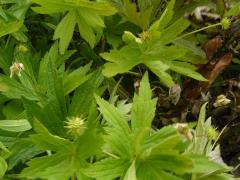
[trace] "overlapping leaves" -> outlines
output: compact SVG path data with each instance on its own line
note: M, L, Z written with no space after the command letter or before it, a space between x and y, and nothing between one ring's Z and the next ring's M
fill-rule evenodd
M33 8L36 12L44 14L63 13L67 12L63 19L61 21L56 28L53 39L59 39L59 48L62 55L68 47L73 35L75 29L76 23L78 26L81 37L89 43L92 48L96 42L96 33L100 31L104 26L104 22L101 16L108 16L114 14L116 11L114 7L109 4L105 2L97 2L86 0L33 0L33 2L42 6Z
M103 72L105 76L110 77L120 73L125 73L129 71L139 64L143 64L147 66L152 72L156 74L163 83L169 87L173 86L174 83L172 78L168 72L169 69L176 72L193 78L199 80L205 80L205 78L195 71L196 67L191 63L200 63L195 60L199 59L204 59L198 55L194 52L183 46L171 44L178 39L179 34L180 34L189 26L189 22L185 19L181 18L174 22L173 24L169 25L173 15L173 9L175 1L172 0L159 20L154 23L149 29L141 33L138 37L134 36L131 32L125 32L122 38L126 45L119 49L114 49L107 53L102 53L101 56L106 60L110 62L106 63Z
M183 155L181 155L176 147L176 144L180 143L180 137L173 127L166 127L150 134L151 124L155 114L156 99L151 98L152 94L148 80L148 76L146 73L141 83L141 86L139 90L139 95L135 94L133 105L131 112L131 124L130 126L119 110L115 107L99 97L96 97L100 112L110 125L111 126L106 128L106 134L105 141L108 148L104 149L105 152L111 156L92 165L86 172L89 176L99 179L111 179L121 177L126 180L149 179L142 171L151 173L151 179L178 179L174 173L183 173L190 170L193 165L191 159ZM170 173L166 171L172 171Z

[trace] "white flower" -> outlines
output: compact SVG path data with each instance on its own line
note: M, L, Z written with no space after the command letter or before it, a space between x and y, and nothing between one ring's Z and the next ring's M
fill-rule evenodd
M185 123L177 123L172 126L177 129L177 132L185 137L188 141L192 141L193 140L193 136L191 130L189 129L187 124Z
M231 100L225 97L227 96L223 95L219 95L216 100L214 104L213 105L214 107L218 107L225 106L231 103Z
M11 78L15 75L21 76L21 71L25 70L24 69L24 65L21 63L16 62L14 63L13 64L10 68L10 78Z

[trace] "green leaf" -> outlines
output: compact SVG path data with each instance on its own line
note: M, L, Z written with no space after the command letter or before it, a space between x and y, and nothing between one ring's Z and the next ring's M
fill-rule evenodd
M142 148L145 150L152 148L152 149L157 148L169 149L174 147L177 143L179 143L180 138L175 128L171 126L166 126L155 132L151 135L152 136L147 137L144 143ZM166 142L171 142L171 146L170 144L166 145ZM177 134L178 140L175 139L175 138ZM171 141L173 140L173 137L175 141Z
M165 43L163 44L167 44L175 40L179 34L180 35L185 29L187 29L188 26L189 28L190 22L183 18L181 18L179 19L165 29L161 31L160 42Z
M136 171L135 164L135 160L134 160L131 165L127 171L125 175L124 180L137 180Z
M6 130L7 131L16 132L20 132L30 130L32 128L29 122L27 121L29 120L22 119L20 120L0 120L0 129Z
M154 73L157 75L161 82L169 87L171 87L175 84L171 76L166 72L165 71L170 67L160 61L152 61L154 62L149 62L145 63L148 68Z
M26 86L20 83L16 80L6 76L1 76L0 79L0 90L3 94L9 98L16 99L21 99L19 98L24 97L31 100L38 100L38 95L34 89L33 90L31 86Z
M123 11L124 15L126 16L128 20L142 28L143 30L147 29L150 23L151 19L152 12L153 8L151 7L145 8L140 9L140 12L137 11L137 5L129 0L124 0Z
M165 170L171 171L176 173L183 174L190 171L193 167L193 163L191 159L186 156L178 154L175 152L167 151L169 152L162 152L162 153L158 155L153 155L151 156L146 160L153 164L153 166L158 166Z
M8 169L10 170L14 168L14 167L18 167L21 163L22 164L40 154L44 152L38 148L32 143L30 139L24 139L22 138L18 140L9 148L10 151L7 156L8 164Z
M0 150L2 150L6 152L10 152L9 151L1 141L0 142Z
M153 99L151 98L152 94L150 86L148 79L148 74L146 73L143 78L141 82L138 96L136 93L134 96L131 114L132 118L131 122L132 128L133 131L137 132L146 129L144 128L150 129L152 121L155 115L155 113L156 99Z
M123 135L125 135L125 137L129 137L128 136L131 131L126 120L116 107L115 107L111 104L110 104L106 101L102 99L98 96L95 96L96 101L99 106L99 110L103 115L104 118L117 129L117 130L122 131Z
M207 173L205 172L209 172L206 174L209 174L209 176L212 172L216 172L222 170L224 172L226 170L225 166L222 165L212 161L207 157L203 155L202 155L193 154L188 156L193 160L194 163L194 167L191 171L194 173L201 173L205 174Z
M59 49L61 54L64 54L72 38L74 30L76 23L76 17L75 13L77 13L73 10L71 10L61 21L58 25L56 29L55 30L53 40L59 39Z
M6 23L2 21L0 21L0 37L4 36L8 34L10 34L16 32L23 26L23 22L21 21L14 21Z
M97 70L92 74L90 79L85 82L76 89L73 96L72 101L69 107L69 116L82 116L84 117L88 114L89 110L89 106L90 108L94 100L94 94L99 94L99 96L102 92L102 89L100 92L99 90L102 83L104 79L103 75L102 75L100 70L101 69Z
M205 149L208 142L207 132L205 124L206 113L206 109L207 103L206 103L201 107L200 112L196 129L196 133L194 137L194 142L190 148L190 150L189 151L195 154L201 154L201 155L205 154Z
M56 29L54 35L54 39L60 39L59 48L62 55L69 45L73 35L75 25L78 24L80 34L84 40L85 40L89 43L91 47L95 47L94 46L96 42L96 37L95 33L101 31L104 26L104 23L101 16L108 16L114 14L117 10L110 4L106 2L100 2L84 0L65 1L63 0L55 1L57 0L33 0L33 2L42 6L38 7L34 7L33 10L40 13L45 14L50 14L57 13L68 12L66 16L61 20Z
M140 58L141 52L139 48L138 48L136 44L133 44L131 45L123 47L121 50L112 50L108 53L103 53L99 55L105 59L106 60L111 62L104 65L103 74L108 77L111 77L119 73L123 73L128 71L134 67L135 66L141 63L141 59Z
M34 130L38 133L30 136L30 137L33 142L40 148L43 150L52 150L56 152L59 151L71 152L71 151L73 148L73 144L69 141L68 140L55 135L53 135L48 131L46 127L45 127L37 120L35 120L34 123Z
M108 3L102 2L94 2L86 0L67 0L69 1L61 0L32 0L32 2L36 3L41 5L41 7L34 7L33 9L38 12L44 14L51 14L61 12L74 8L85 8L90 10L94 10L97 14L102 15L108 16L114 14L116 11L117 10Z
M161 16L159 20L158 20L152 25L151 29L162 30L168 25L172 18L174 13L173 9L174 9L175 0L171 0L168 4L166 8Z
M56 115L58 114L54 107L56 104L51 101L47 103L44 107L41 107L36 103L32 101L26 100L28 99L23 99L24 109L25 107L27 117L32 126L34 126L34 123L35 119L39 120L43 125L47 127L50 132L56 134L63 134L63 123L62 119L66 120L65 119L65 116L60 115Z
M233 5L231 9L227 11L224 15L226 17L227 15L227 17L236 15L237 14L240 12L240 2L236 3L234 6Z
M175 41L174 40L174 44L179 47L185 48L193 52L194 54L199 56L203 58L206 58L206 56L203 50L200 48L195 44L196 42L189 41L185 39L179 39Z
M5 173L6 173L8 166L5 160L0 156L0 178L3 178Z
M170 67L170 69L176 72L190 77L197 80L202 81L207 81L207 79L206 79L200 74L195 71L196 69L197 68L189 63L185 62L172 61L172 62L163 61Z
M173 87L174 83L171 77L167 71L172 70L179 73L193 78L202 81L206 80L202 75L196 72L196 68L192 64L183 61L194 63L193 59L198 55L193 57L192 49L184 47L180 47L173 45L169 45L170 42L174 42L177 38L177 36L183 32L190 24L187 20L181 18L166 28L160 31L154 26L158 26L155 24L153 24L149 31L145 31L137 37L129 32L124 32L122 38L126 45L119 49L114 49L107 53L103 53L99 55L109 62L104 65L103 74L108 77L111 77L120 73L125 73L129 71L136 66L140 64L146 65L153 73L157 75L162 83L169 87ZM174 1L171 1L169 6L173 6ZM191 59L187 56L191 53ZM163 23L167 23L168 19L167 21Z
M84 169L85 174L93 178L95 178L99 180L114 179L122 176L123 172L129 167L129 163L127 160L121 159L116 159L106 158L106 159L99 161L95 163L85 170Z
M32 159L28 164L29 167L26 168L21 172L20 177L25 177L35 179L40 178L49 179L53 179L68 180L69 176L70 177L74 170L70 163L71 161L67 157L60 154L56 154L49 156L45 156Z
M64 93L66 95L68 95L70 93L82 84L88 80L91 76L92 75L87 75L87 74L89 71L92 63L90 63L86 65L85 66L75 70L66 76L63 81Z
M163 170L162 170L160 166L156 166L150 161L144 161L139 164L137 174L137 179L140 180L150 180L148 179L155 180L183 180L182 178L178 177L172 173L168 172L166 172Z

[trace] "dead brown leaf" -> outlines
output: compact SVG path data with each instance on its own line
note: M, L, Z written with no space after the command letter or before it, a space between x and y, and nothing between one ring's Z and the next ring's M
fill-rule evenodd
M203 46L203 50L204 50L208 59L208 60L212 60L212 59L214 55L222 45L223 43L223 39L220 37L216 37L210 40Z
M232 57L232 53L228 53L226 54L218 60L211 71L207 71L202 73L205 78L209 80L206 82L201 82L200 84L202 93L206 93L211 85L223 70L231 63Z
M209 89L212 84L222 71L231 63L232 57L232 53L227 53L218 60L217 61L213 60L206 64L207 65L202 66L200 70L198 71L209 81L205 82L199 82L190 80L184 84L184 87L186 87L184 91L184 95L187 99L192 100L193 100L197 99L201 97L201 93L203 93L205 94Z

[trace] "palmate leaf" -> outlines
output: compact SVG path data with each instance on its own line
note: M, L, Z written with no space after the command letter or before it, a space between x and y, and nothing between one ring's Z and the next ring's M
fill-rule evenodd
M115 8L108 3L104 2L95 2L87 0L33 0L33 2L39 4L41 7L32 7L36 12L44 14L49 14L67 12L65 16L58 25L56 29L53 37L55 40L58 39L60 40L59 45L60 53L63 54L68 47L72 37L76 24L78 24L79 30L82 37L84 39L89 43L92 48L96 42L96 37L95 33L104 27L104 23L101 16L108 16L113 14L116 12Z
M51 134L39 121L35 120L34 123L34 129L37 133L30 136L31 141L35 145L40 149L46 151L51 152L51 155L33 158L27 163L28 167L23 170L20 175L21 178L42 179L54 179L67 180L71 177L75 176L82 177L79 179L89 179L83 174L83 170L88 164L86 160L97 153L100 149L102 143L100 135L94 132L93 128L87 129L85 133L73 142L67 139Z
M103 115L104 119L109 123L109 126L105 128L106 134L105 141L107 145L103 147L103 151L107 154L111 156L111 158L103 159L102 161L95 163L87 169L86 173L91 177L99 179L110 179L119 177L126 180L143 179L147 179L145 167L151 167L151 172L154 173L148 176L152 179L174 179L178 180L181 179L174 175L174 173L183 174L190 171L193 167L193 163L190 157L181 154L176 146L181 144L181 137L173 127L166 127L156 132L150 133L151 124L155 114L156 99L152 99L152 94L149 82L148 81L148 75L146 72L140 84L139 93L134 96L131 112L131 121L129 124L127 121L116 107L97 96L96 99L100 111ZM109 169L113 169L113 174L109 173Z
M150 70L158 76L162 83L169 87L173 86L174 82L168 72L170 70L193 78L202 81L206 80L202 75L196 72L196 68L191 64L196 62L193 57L193 52L187 47L182 46L170 45L168 44L174 42L177 38L190 24L186 19L180 18L176 21L170 25L168 25L173 15L174 0L169 2L169 3L165 11L159 20L154 23L149 29L145 31L137 37L129 32L125 32L122 37L123 41L127 44L119 49L114 49L107 53L107 52L100 54L102 58L108 61L104 66L103 73L105 76L109 77L130 71L133 67L142 64L146 65ZM187 57L191 52L192 58ZM195 58L199 56L196 54Z
M21 21L15 21L9 22L5 22L0 19L0 37L4 36L8 34L10 34L16 32L23 26L23 22Z

